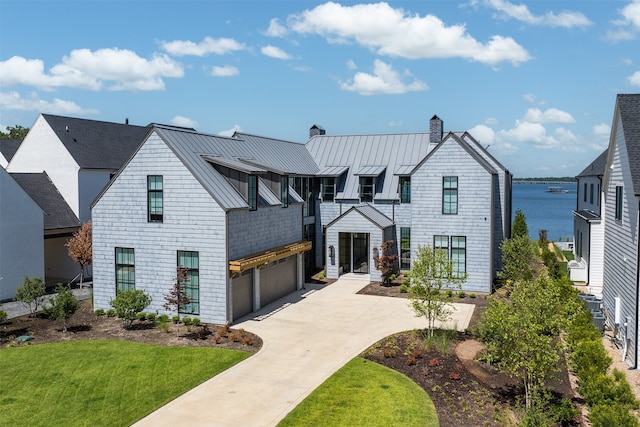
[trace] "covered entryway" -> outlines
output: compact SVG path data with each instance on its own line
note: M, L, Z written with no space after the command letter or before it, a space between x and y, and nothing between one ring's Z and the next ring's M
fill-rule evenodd
M371 280L376 281L382 280L380 273L375 267L374 257L379 253L382 243L388 240L395 240L395 226L392 220L387 217L372 206L368 205L353 206L343 214L327 225L326 230L326 245L325 249L327 278L336 279L341 275L348 273L363 274L370 274Z
M369 249L370 233L339 233L339 250L341 274L352 272L355 273L369 274Z

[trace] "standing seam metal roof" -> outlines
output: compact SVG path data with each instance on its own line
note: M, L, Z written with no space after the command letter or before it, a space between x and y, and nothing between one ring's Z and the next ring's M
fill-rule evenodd
M624 142L626 146L630 171L632 179L634 192L635 196L640 196L640 94L618 94L617 99L624 135Z

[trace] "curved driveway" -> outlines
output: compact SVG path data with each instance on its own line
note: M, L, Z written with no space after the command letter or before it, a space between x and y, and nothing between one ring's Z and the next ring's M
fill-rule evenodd
M324 286L306 285L306 290L298 291L252 315L234 326L255 333L263 339L263 347L258 353L191 390L138 422L136 426L256 426L274 426L317 387L347 362L377 341L393 333L426 326L426 319L415 317L406 299L355 294L368 283L369 276L346 275L332 285ZM474 305L454 304L456 310L448 326L463 330L468 326Z

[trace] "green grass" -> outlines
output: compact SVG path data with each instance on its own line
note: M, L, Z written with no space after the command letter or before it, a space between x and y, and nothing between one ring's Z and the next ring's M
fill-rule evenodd
M347 426L351 427L364 426L422 426L431 427L440 425L433 403L424 390L406 376L373 362L360 358L355 358L323 383L280 422L278 427L295 426Z
M25 346L0 350L0 425L13 426L128 426L180 395L222 371L248 357L248 353L221 349L161 346L121 341L74 341L70 342Z

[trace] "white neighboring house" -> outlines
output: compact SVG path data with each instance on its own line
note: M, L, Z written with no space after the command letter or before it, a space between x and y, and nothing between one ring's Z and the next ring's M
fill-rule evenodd
M633 368L638 368L639 348L638 334L640 321L639 311L640 293L639 263L640 247L639 239L640 223L640 94L617 94L603 183L604 197L603 209L605 226L603 282L603 304L607 326L611 328L622 343L620 356Z
M605 224L603 217L605 212L602 205L604 200L602 186L607 158L607 149L577 176L577 208L573 211L574 221L574 260L569 262L568 266L571 281L585 282L590 293L602 298Z
M40 114L26 136L9 161L6 170L11 173L46 174L52 185L38 186L35 182L30 193L37 201L46 196L45 191L51 190L49 196L55 199L62 198L78 221L75 228L69 226L70 222L67 210L57 205L46 214L51 221L51 215L63 214L59 220L64 226L38 230L44 235L44 249L45 253L43 278L49 285L59 282L68 282L78 275L79 267L68 256L68 250L64 245L80 224L90 220L90 204L139 145L151 128L146 127L44 114ZM8 238L2 233L0 240ZM0 193L0 198L6 197Z
M36 277L44 277L44 246L43 241L44 215L42 209L4 169L0 167L0 221L0 278L0 301L11 299L15 296L15 290L23 281L25 276Z

